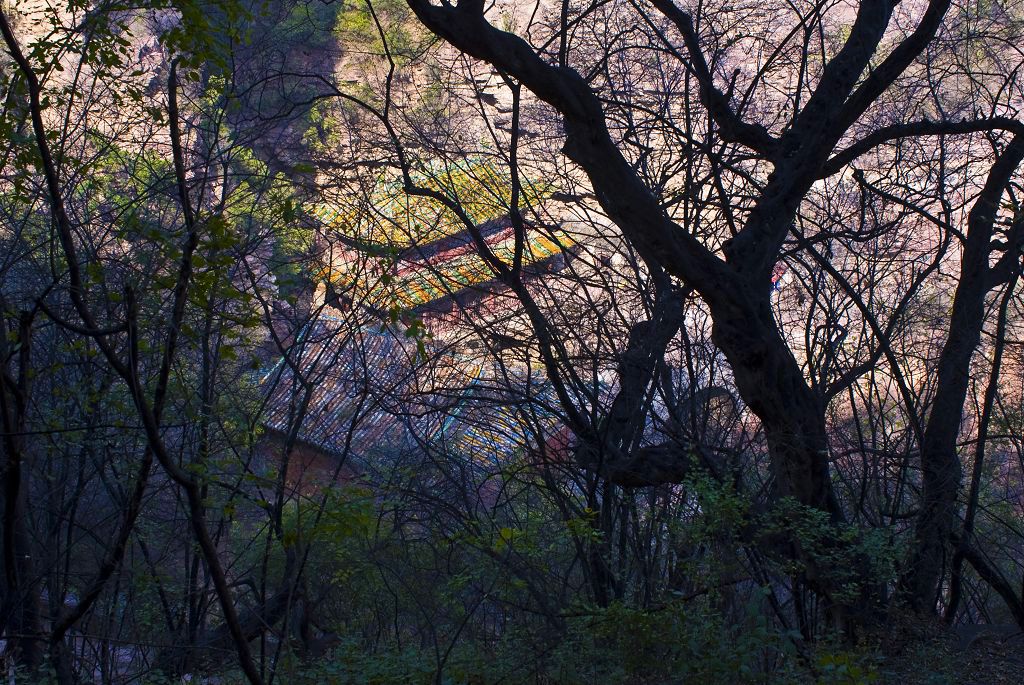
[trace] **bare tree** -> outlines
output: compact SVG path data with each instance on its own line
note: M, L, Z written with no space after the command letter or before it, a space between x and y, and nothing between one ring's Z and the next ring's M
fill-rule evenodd
M771 53L754 73L725 46L751 39L729 25L730 11L701 8L692 12L668 1L615 7L566 4L542 39L532 32L527 39L493 26L482 2L452 4L408 3L425 27L467 55L490 64L517 88L521 86L556 112L564 128L564 154L585 173L602 209L643 258L652 274L662 272L696 291L712 313L714 342L727 358L740 396L759 418L770 447L776 491L841 521L847 518L834 490L822 389L813 387L780 331L772 306L772 276L784 244L822 181L845 171L862 156L890 145L909 145L908 140L992 131L1016 135L1015 96L1007 94L990 103L990 115L966 119L941 113L884 124L877 123L890 93L904 91L904 76L924 67L951 3L936 1L909 14L888 2L860 2L847 35L813 53L808 42L830 32L842 12L795 14L792 30L770 45ZM956 448L970 360L982 325L984 294L1018 268L1019 232L1010 227L1005 242L992 243L1000 199L1019 165L1018 140L998 138L985 183L965 214L965 248L949 333L938 367L938 384L921 444L922 491L914 558L908 565L907 587L915 605L929 607L938 589L944 557L953 529L961 473ZM665 104L706 122L708 139L661 142L688 146L680 154L696 155L715 165L721 150L734 151L743 161L737 170L712 176L723 233L709 234L675 210L671 195L644 175L644 162L658 148L635 151L623 118L643 112L643 106L620 95L619 82L603 78L620 42L624 51L641 31L646 34L640 48L658 52L657 59L677 61L693 89L663 94ZM610 27L609 16L634 30L605 34L596 56L573 42L582 27ZM631 383L646 387L650 378L634 369L620 375L620 398L635 416L636 403L628 401ZM836 590L808 558L808 581L828 597ZM641 354L658 336L645 335L623 348L623 360ZM759 101L757 95L784 82L781 97ZM1008 248L989 276L989 256ZM696 195L696 179L680 193ZM734 174L750 179L737 188ZM774 106L777 116L764 116Z

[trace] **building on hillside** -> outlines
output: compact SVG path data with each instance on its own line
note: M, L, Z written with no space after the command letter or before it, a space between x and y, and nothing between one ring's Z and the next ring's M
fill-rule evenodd
M488 358L480 348L480 323L517 310L515 300L480 253L480 238L495 257L512 264L517 246L516 233L508 217L491 218L476 226L476 237L467 229L435 216L415 223L413 208L403 207L405 222L375 222L352 228L352 213L346 209L319 204L310 211L326 229L346 225L337 242L325 249L310 321L301 329L288 353L262 378L267 397L265 458L280 464L284 446L290 445L287 480L298 492L326 481L367 475L405 455L430 452L464 456L478 468L499 469L511 458L544 448L545 442L562 432L555 400L543 376L519 360ZM524 276L535 278L561 270L574 256L577 244L565 231L528 226L521 245ZM428 339L408 332L413 323L431 334ZM518 344L510 340L490 340L494 349Z
M564 438L557 402L546 379L526 367L516 367L459 354L451 347L432 346L424 357L403 333L392 326L368 325L353 327L340 311L327 307L299 333L295 346L262 379L268 396L264 422L265 436L263 452L266 459L283 467L284 446L289 445L286 480L295 493L307 492L328 483L364 477L374 480L387 479L387 471L422 456L460 459L469 469L466 481L482 481L518 460L547 449L551 441Z

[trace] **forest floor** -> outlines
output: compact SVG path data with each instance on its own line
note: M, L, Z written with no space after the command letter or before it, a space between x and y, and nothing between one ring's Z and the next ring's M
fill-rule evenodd
M964 625L951 628L921 623L910 625L905 623L891 632L880 644L878 674L880 683L899 685L1024 685L1024 632L1015 625Z

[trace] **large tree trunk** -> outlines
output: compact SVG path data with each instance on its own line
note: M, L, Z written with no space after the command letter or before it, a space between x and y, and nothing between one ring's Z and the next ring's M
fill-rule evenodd
M484 3L475 0L437 6L423 0L409 0L410 7L429 29L465 53L488 62L514 78L561 114L565 129L564 153L587 173L600 204L647 263L654 263L699 292L712 309L715 339L733 366L741 397L762 420L771 446L779 492L793 497L802 504L827 510L835 519L839 514L830 490L823 412L777 329L770 310L769 276L798 205L819 174L837 140L885 80L877 75L860 86L854 99L845 103L884 32L891 8L886 2L866 2L859 12L848 43L828 66L817 91L784 137L777 139L761 126L748 124L731 111L727 95L716 89L689 16L670 2L654 3L680 29L700 85L700 97L725 139L743 143L776 167L744 227L726 249L728 263L670 217L610 136L601 101L575 70L547 63L521 38L495 28L484 18ZM913 45L890 57L886 70L897 74L921 46Z
M33 542L29 527L27 508L31 472L25 459L22 440L26 430L30 390L30 363L32 315L23 311L19 319L15 340L18 345L16 352L8 348L8 329L0 318L0 358L5 362L0 368L0 423L3 429L3 438L0 442L0 496L3 508L3 531L2 536L4 580L2 601L0 605L0 631L12 643L15 662L35 672L43 665L42 613L39 592L39 579L33 561ZM15 370L9 370L7 364L12 357L18 361ZM5 299L0 295L0 315L7 309Z
M821 400L809 387L797 362L781 337L771 313L767 293L762 298L752 294L746 300L737 292L731 306L714 311L713 339L728 359L741 397L761 421L768 443L778 496L793 498L801 504L826 511L837 521L843 518L832 491L828 466L828 448Z
M960 276L954 297L948 335L939 358L936 388L921 447L922 485L922 502L915 530L915 548L902 584L911 604L919 610L932 611L937 599L947 551L957 518L957 499L962 475L957 445L969 381L971 360L978 344L985 317L985 300L987 293L1011 272L994 270L990 265L994 225L1002 193L1024 157L1024 136L1018 135L1013 138L991 169L984 186L968 216L968 228L962 256ZM1007 255L1014 266L1018 263L1016 240L1011 240ZM1016 226L1015 238L1019 239L1020 226Z

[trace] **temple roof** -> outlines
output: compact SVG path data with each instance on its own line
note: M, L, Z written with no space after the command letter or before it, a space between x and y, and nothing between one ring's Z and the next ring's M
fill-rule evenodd
M380 182L366 197L344 197L307 206L307 213L322 225L324 232L338 241L324 253L322 269L314 276L318 282L327 282L345 299L380 311L413 310L474 288L486 291L496 288L497 273L483 257L469 227L453 212L433 198L406 194L400 182ZM459 199L462 212L496 258L511 266L515 259L516 235L509 217L512 181L490 164L465 161L427 171L415 180L418 185ZM560 268L566 255L575 248L577 242L562 229L529 224L524 226L522 262L527 271L539 273ZM545 186L523 179L519 207L532 207L550 193Z
M430 243L409 246L388 256L378 256L369 251L348 246L330 251L329 261L316 276L317 280L325 280L349 299L383 310L396 306L405 310L412 310L472 288L488 289L498 276L478 251L468 229L448 234ZM545 231L529 228L523 244L523 265L531 274L560 269L562 258L574 248L576 243L566 232L559 229ZM479 228L493 256L510 266L514 260L516 239L510 220L503 218L488 222Z

